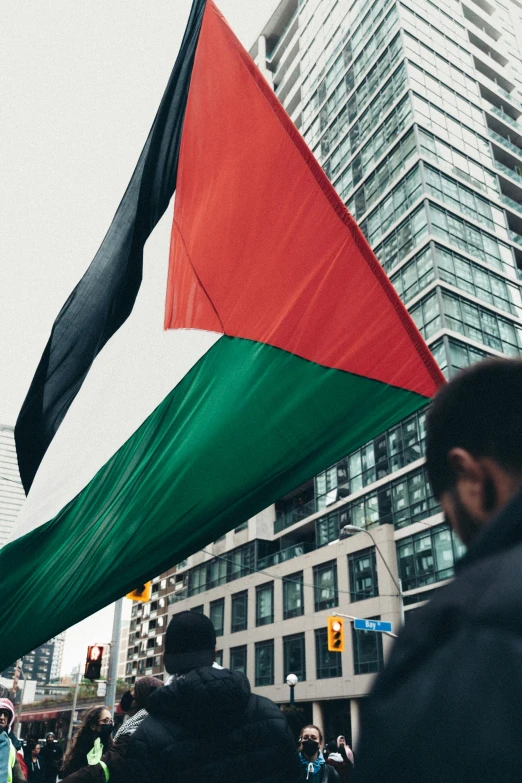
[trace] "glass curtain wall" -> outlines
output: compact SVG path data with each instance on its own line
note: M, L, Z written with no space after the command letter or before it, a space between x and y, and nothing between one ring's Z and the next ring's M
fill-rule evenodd
M522 146L514 145L503 105L496 109L484 100L484 67L477 61L476 36L471 29L460 2L453 0L299 0L301 76L301 131L349 210L354 215L447 377L463 367L490 355L522 356L522 300L518 264L522 266L522 185L516 190L516 164L491 144L498 141L522 162ZM430 490L424 469L415 464L398 479L393 473L424 457L424 411L406 420L316 477L314 487L314 511L319 511L357 492L357 499L315 521L317 547L338 539L342 527L348 523L363 527L390 522L399 529L441 511ZM372 491L372 485L388 475L391 481ZM319 600L317 583L315 605L325 606L330 599ZM434 568L440 579L447 568ZM495 85L489 84L489 102Z

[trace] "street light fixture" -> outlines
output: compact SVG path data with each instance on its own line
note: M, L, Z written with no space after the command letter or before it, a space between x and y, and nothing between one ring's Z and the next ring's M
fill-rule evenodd
M404 599L401 580L397 580L391 570L374 537L369 530L351 524L347 524L342 528L342 532L351 533L356 533L363 532L369 535L387 570L397 591L397 596L400 600L400 611L401 625L404 625Z
M286 676L286 682L290 688L290 704L294 706L295 702L294 689L298 681L298 677L295 674L291 673Z

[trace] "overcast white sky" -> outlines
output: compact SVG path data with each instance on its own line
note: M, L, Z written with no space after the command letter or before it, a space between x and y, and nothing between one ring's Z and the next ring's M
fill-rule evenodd
M190 0L50 0L45 3L6 3L2 13L2 46L0 50L0 368L0 422L14 424L58 311L91 261L109 225L134 168L152 122L177 53L190 8ZM276 4L276 0L219 0L217 4L244 45L250 47ZM65 651L63 673L82 660L88 643L110 640L113 610L109 607L69 630ZM145 275L156 275L161 285L166 278L171 213L171 208L146 246Z

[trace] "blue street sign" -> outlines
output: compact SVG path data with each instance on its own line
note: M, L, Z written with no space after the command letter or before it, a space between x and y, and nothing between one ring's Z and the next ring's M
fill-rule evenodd
M392 632L392 623L390 622L373 620L369 619L354 619L354 628L358 630L362 630L380 632Z

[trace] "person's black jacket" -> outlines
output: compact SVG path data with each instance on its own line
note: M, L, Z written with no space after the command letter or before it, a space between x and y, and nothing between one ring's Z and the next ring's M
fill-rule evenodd
M34 762L30 753L26 763L28 771L28 779L29 783L44 783L46 772L46 765L44 759L39 756Z
M45 765L45 777L47 781L55 781L61 766L63 757L63 752L58 742L54 741L51 743L46 742L41 749L40 756L44 759Z
M190 672L186 675L155 691L150 697L147 708L149 715L132 736L123 773L111 778L111 783L161 783L189 781L193 783L292 783L300 777L295 743L284 716L278 707L268 699L251 693L249 681L242 673L211 667L205 667Z
M354 779L361 783L395 783L506 783L522 779L522 491L500 513L475 542L461 562L455 580L436 595L429 604L413 613L394 646L388 664L377 680L371 695L362 708L360 737Z

